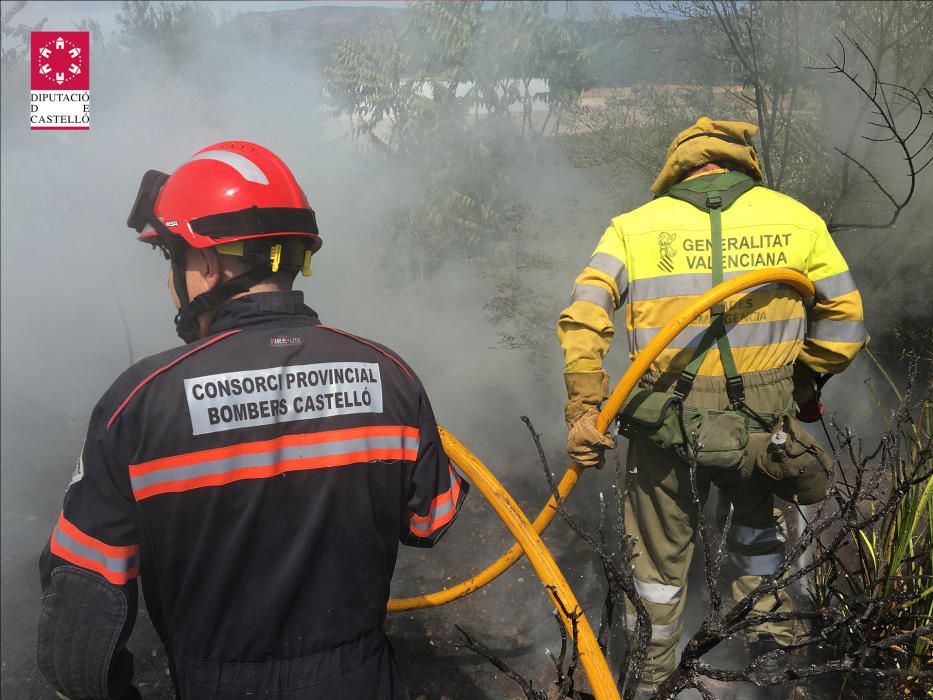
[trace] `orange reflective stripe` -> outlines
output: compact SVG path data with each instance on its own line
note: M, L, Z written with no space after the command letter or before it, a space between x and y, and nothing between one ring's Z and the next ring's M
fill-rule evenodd
M61 514L50 542L50 549L53 554L80 567L99 573L108 581L117 585L123 585L138 576L139 570L138 559L139 549L138 545L116 546L106 544L81 531Z
M435 512L441 507L452 501L456 502L456 496L459 495L459 478L454 475L451 467L449 468L451 475L451 485L448 490L432 499L429 508L429 515L421 516L410 510L410 519L417 522L430 522Z
M461 478L453 469L452 465L448 465L451 484L447 491L435 497L431 502L428 514L423 516L417 514L410 510L406 511L409 521L409 531L417 537L427 537L451 521L457 513L457 507L461 492Z
M286 435L271 440L233 445L167 457L129 466L130 477L140 476L158 470L188 466L209 461L228 459L233 457L270 452L284 448L349 440L366 437L386 437L399 436L410 439L418 440L420 432L418 428L407 426L367 426L363 427L294 435Z
M138 554L139 549L138 545L118 546L108 545L82 532L73 524L64 517L63 513L60 513L60 517L57 524L60 529L75 540L86 546L93 548L105 556L115 558L127 558Z
M223 485L240 480L267 478L290 472L337 467L373 461L416 461L419 447L419 429L408 426L374 426L299 435L284 436L273 440L231 446L171 457L131 466L130 475L134 496L139 500L162 494Z

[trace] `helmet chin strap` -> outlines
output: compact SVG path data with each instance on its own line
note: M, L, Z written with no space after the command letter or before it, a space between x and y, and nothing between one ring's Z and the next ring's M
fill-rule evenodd
M256 284L270 277L274 273L269 265L259 265L219 285L213 289L199 295L189 302L185 282L181 283L184 295L179 294L179 300L182 304L177 313L174 320L178 336L186 343L194 342L201 337L199 320L199 316L206 311L212 310L223 302L236 295L247 291ZM177 280L178 276L178 265L173 269L173 278ZM177 295L180 286L176 280L175 285Z
M151 212L148 217L148 222L156 232L157 236L169 252L171 260L173 284L180 306L174 320L178 336L186 343L191 343L201 338L199 319L201 314L214 308L235 295L248 291L254 285L268 278L274 274L270 264L261 264L223 283L191 300L187 288L184 263L184 248L177 243L177 237Z

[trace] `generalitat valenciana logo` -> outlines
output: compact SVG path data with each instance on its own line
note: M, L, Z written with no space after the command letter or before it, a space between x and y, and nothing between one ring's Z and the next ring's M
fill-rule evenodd
M90 126L90 106L89 95L90 73L90 47L89 32L44 32L31 32L30 49L30 106L29 121L31 130L88 130Z

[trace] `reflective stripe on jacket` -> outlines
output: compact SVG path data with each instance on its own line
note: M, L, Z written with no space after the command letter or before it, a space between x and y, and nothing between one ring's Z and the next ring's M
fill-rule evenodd
M738 370L743 373L775 368L800 359L818 373L840 373L868 341L859 292L845 262L820 217L794 199L764 187L754 187L722 214L724 278L728 279L749 271L772 267L794 268L815 283L816 297L810 309L790 287L767 284L729 298L726 302L726 327ZM565 372L599 372L614 337L615 313L623 305L631 358L635 357L671 318L711 288L710 222L707 213L672 197L660 197L637 209L614 218L575 283L570 305L561 313L557 334L565 353ZM694 321L649 366L654 371L681 371L710 321L708 312ZM724 374L716 347L708 352L699 373L710 377Z

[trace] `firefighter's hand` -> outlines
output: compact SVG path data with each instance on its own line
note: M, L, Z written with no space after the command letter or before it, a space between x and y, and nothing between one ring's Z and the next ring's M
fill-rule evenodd
M605 449L614 447L614 442L611 437L599 431L597 427L597 418L599 414L596 408L591 407L568 423L567 453L579 466L601 468L604 462L604 457L603 453Z
M817 382L819 375L802 362L798 360L793 367L793 396L797 405L801 407L811 402L819 400L819 391Z
M806 423L816 423L822 418L824 409L820 400L822 388L831 375L822 375L815 372L798 360L794 366L793 380L794 384L793 394L797 409L796 417L800 421Z
M824 407L817 397L813 399L798 406L796 416L798 420L804 423L816 423L822 418L824 411Z

